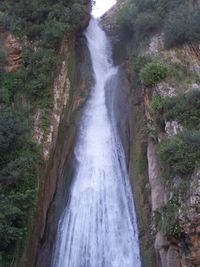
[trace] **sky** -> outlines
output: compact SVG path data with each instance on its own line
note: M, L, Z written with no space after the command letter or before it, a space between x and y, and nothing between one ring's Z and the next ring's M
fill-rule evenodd
M116 3L116 0L95 0L96 3L94 7L93 8L92 15L95 17L99 17L101 16L108 10Z

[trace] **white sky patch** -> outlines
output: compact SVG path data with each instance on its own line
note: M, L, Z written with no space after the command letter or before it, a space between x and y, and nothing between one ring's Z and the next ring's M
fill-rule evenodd
M93 6L92 15L95 17L100 17L115 4L116 4L116 0L95 0L95 5Z

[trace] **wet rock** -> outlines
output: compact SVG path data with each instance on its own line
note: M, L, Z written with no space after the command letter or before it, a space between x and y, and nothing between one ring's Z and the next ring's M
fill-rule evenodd
M147 153L148 161L148 166L149 180L151 188L152 206L152 211L155 211L161 207L166 201L166 194L164 186L162 182L161 183L160 167L156 151L156 145L150 140L148 143L148 149Z

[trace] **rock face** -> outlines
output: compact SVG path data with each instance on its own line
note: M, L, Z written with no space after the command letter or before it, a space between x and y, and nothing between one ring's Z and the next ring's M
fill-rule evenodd
M37 223L37 227L36 231L37 237L37 241L34 234L35 250L35 254L31 255L34 248L31 239L30 242L30 246L24 257L22 266L28 267L30 262L29 258L34 256L35 262L31 266L46 267L50 266L52 253L56 235L58 221L67 200L70 185L73 174L73 150L75 143L78 126L78 121L81 113L81 109L84 103L92 84L92 72L89 52L87 49L85 38L81 35L72 43L70 48L65 42L64 47L65 62L62 62L58 78L55 81L56 89L57 85L61 91L57 91L55 109L63 107L60 117L59 112L54 114L55 123L59 124L59 127L57 131L57 138L53 137L55 143L49 140L49 144L54 144L53 155L50 149L49 165L46 170L47 174L45 184L41 193L41 200L43 204L39 212L39 216L41 217L41 221ZM72 77L68 72L69 68L65 69L65 66L69 66L71 64L72 69L71 70ZM73 63L69 64L70 59ZM55 129L52 133L56 134Z
M29 227L27 245L22 257L16 266L23 267L49 267L51 263L51 258L59 219L67 200L69 188L73 174L73 150L79 125L78 124L82 108L85 102L93 82L90 55L86 44L86 40L82 33L77 33L73 32L70 36L66 37L62 44L60 51L61 60L60 64L57 68L57 73L52 90L53 94L53 108L49 115L50 126L46 136L40 127L41 111L37 110L35 114L34 135L35 140L43 145L43 152L44 162L39 166L40 170L39 185L39 196L37 208L35 216ZM86 26L89 20L89 15L84 25Z
M166 194L164 186L161 180L160 169L159 163L156 151L156 146L151 139L150 141L149 139L147 152L148 164L148 171L150 186L151 186L152 210L153 212L160 208L166 201Z
M179 212L179 217L181 224L182 230L183 228L188 240L187 243L189 248L190 248L187 254L182 256L182 262L183 266L190 266L189 263L192 266L200 266L200 237L199 239L200 231L200 172L199 167L193 175L191 179L190 187L188 191L187 201L183 203L182 202L181 208Z
M142 256L143 256L143 266L162 267L196 267L200 266L199 256L200 254L200 242L199 227L200 223L199 218L200 210L199 188L200 188L198 171L188 178L190 182L187 194L187 200L182 203L177 215L184 233L184 237L179 240L175 238L168 237L163 233L155 229L153 217L154 217L154 211L159 210L168 201L171 194L164 186L161 176L159 159L157 152L158 143L165 138L171 138L175 135L183 130L183 126L179 124L176 120L165 122L164 132L160 132L154 127L155 123L152 114L152 96L157 95L163 98L176 96L179 93L184 93L194 89L198 90L200 87L199 80L195 81L173 83L167 80L158 84L150 90L149 88L140 91L135 88L131 88L127 101L125 105L129 106L128 111L129 115L128 126L123 125L123 129L128 129L129 135L121 133L121 135L127 155L127 163L133 188L134 195L138 216ZM200 58L200 45L185 45L182 47L177 47L167 50L164 47L164 37L162 33L156 33L149 41L145 51L142 47L141 55L159 59L170 64L177 64L191 71L195 76L199 76ZM111 37L114 48L115 63L121 64L130 88L134 80L134 71L131 67L129 56L126 52L126 45L117 33L116 20L116 13L126 1L118 1L117 5L107 12L102 18L102 22L107 32ZM145 144L147 147L146 154L148 166L142 173L138 170L138 164L140 160L141 147ZM145 138L143 131L144 126L148 128L148 134L149 138ZM124 97L121 104L124 105ZM129 141L125 140L129 137ZM126 149L127 145L129 149Z
M11 71L15 71L19 70L22 66L22 55L23 45L17 41L14 35L8 32L4 31L0 29L0 42L5 50L8 57L5 67L5 70L9 72Z

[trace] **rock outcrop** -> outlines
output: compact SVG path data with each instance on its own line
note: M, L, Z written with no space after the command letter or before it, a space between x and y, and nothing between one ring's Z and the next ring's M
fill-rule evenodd
M7 55L7 61L5 66L5 70L9 72L18 70L23 66L22 57L23 44L18 41L17 40L15 36L9 32L5 31L2 29L0 29L0 42Z

